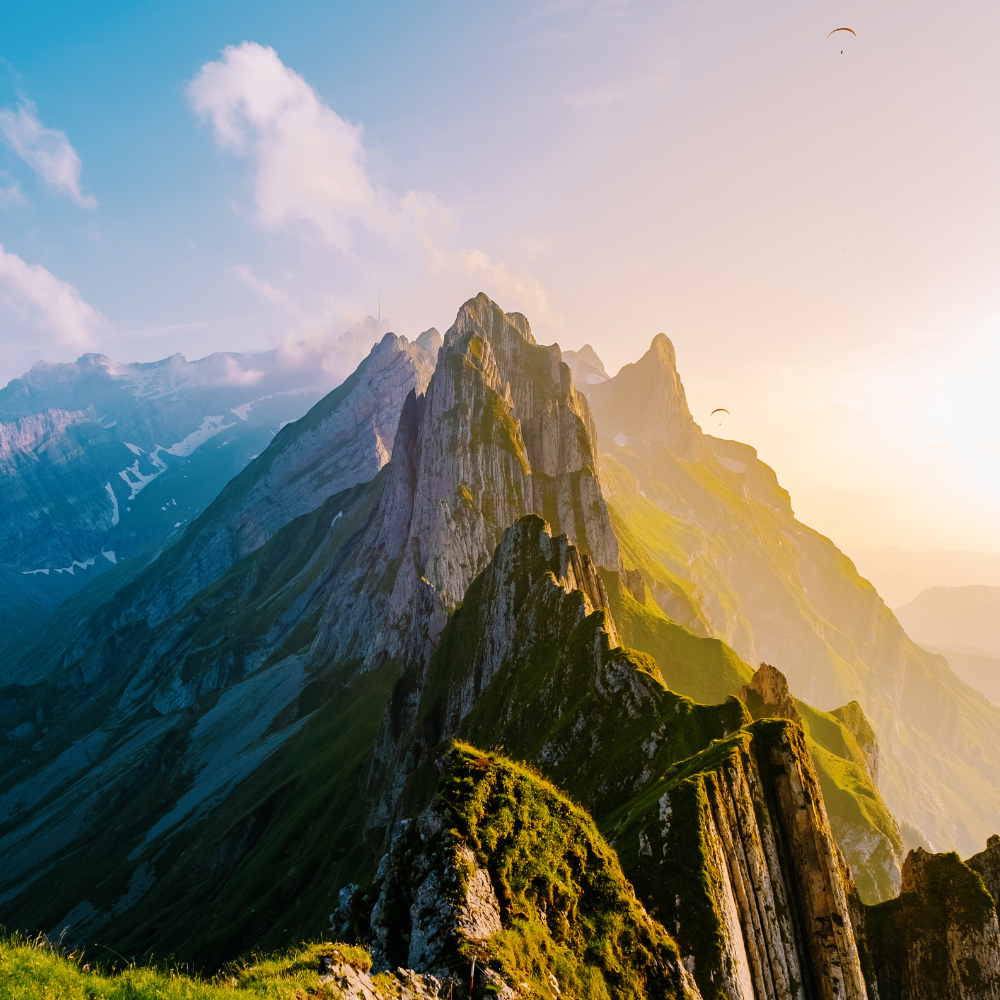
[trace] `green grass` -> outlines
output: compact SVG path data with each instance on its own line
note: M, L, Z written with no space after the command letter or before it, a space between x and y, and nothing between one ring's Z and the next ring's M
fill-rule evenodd
M621 868L616 854L600 835L591 817L534 769L457 741L451 750L439 794L456 819L456 830L477 854L477 861L488 869L504 915L504 930L486 945L489 960L510 983L528 983L534 993L550 995L549 973L554 972L563 996L602 1000L608 997L678 996L679 953L668 933L645 913Z
M36 941L16 935L0 938L0 1000L230 1000L234 997L267 998L271 1000L299 1000L306 997L340 997L340 991L319 983L319 956L327 954L364 972L371 968L371 959L366 949L350 945L321 942L303 944L286 951L230 963L216 975L208 978L192 975L166 964L133 964L119 959L98 963L81 953L65 955Z
M704 704L721 704L752 677L753 669L740 658L731 647L719 639L699 636L673 621L649 598L643 606L621 585L618 574L602 571L602 577L608 594L612 615L625 644L654 658L664 682L671 689Z

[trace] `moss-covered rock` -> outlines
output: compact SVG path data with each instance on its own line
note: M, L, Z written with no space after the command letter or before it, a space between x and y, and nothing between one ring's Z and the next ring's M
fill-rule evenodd
M643 909L615 856L589 816L537 773L496 754L456 741L443 759L438 793L416 820L399 823L390 851L382 860L371 896L372 951L376 969L403 966L444 976L467 974L473 957L519 991L545 997L695 998L698 993L668 932Z
M933 854L918 848L909 852L903 864L901 893L896 899L865 909L865 938L880 1000L985 1000L1000 997L1000 930L993 900L980 877L954 853Z

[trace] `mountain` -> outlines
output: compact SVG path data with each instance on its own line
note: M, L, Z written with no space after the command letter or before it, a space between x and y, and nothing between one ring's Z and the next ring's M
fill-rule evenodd
M879 787L909 846L932 845L971 853L1000 823L1000 713L950 671L943 657L925 651L912 640L872 587L831 541L795 519L789 495L750 446L705 435L690 416L669 339L660 334L642 359L590 390L589 399L599 433L602 482L627 572L636 572L664 612L693 631L722 638L748 663L773 663L787 678L795 696L825 711L856 701L872 724L880 750ZM710 695L702 679L666 670L663 675L670 687L701 699ZM710 693L715 698L729 692L718 688Z
M934 646L956 646L972 647L1000 659L1000 587L984 586L932 587L922 591L912 602L895 609L897 619L917 641Z
M991 996L1000 988L1000 937L993 898L959 858L911 851L900 867L904 840L878 788L900 768L859 698L817 708L786 663L816 621L807 603L782 602L764 571L793 515L770 470L751 466L748 447L707 438L691 423L666 337L639 364L590 387L593 411L556 346L537 345L526 320L480 295L464 304L439 347L431 331L415 344L387 335L343 385L282 431L153 561L115 587L114 569L68 602L40 633L6 651L0 701L0 917L5 925L133 955L171 954L199 969L332 930L369 944L376 973L406 963L393 979L422 997L469 994L461 980L474 954L482 970L470 993L709 998ZM848 690L837 661L811 660L816 692ZM942 959L915 993L906 959L932 953ZM664 524L641 503L650 492L681 512ZM783 631L790 643L758 669L748 663ZM806 534L817 577L833 545ZM889 953L894 938L909 942L903 957ZM746 547L754 522L762 534L756 550ZM918 921L914 898L932 915Z
M962 550L914 552L890 546L879 548L845 548L844 552L852 559L861 575L872 582L889 607L897 607L912 601L926 588L936 586L957 587L972 585L1000 586L1000 554Z
M570 368L575 383L584 394L588 396L590 386L606 381L609 377L601 360L591 345L587 344L578 351L562 351L562 359Z
M37 363L31 371L0 389L0 499L5 515L0 526L0 574L8 600L0 618L4 626L0 648L33 628L46 613L103 572L125 560L139 569L163 543L180 532L253 457L262 452L283 425L297 418L336 384L336 374L325 371L318 356L273 351L260 354L219 353L191 363L178 355L153 363L120 364L102 355L86 354L72 364ZM353 341L382 335L373 319L344 334Z

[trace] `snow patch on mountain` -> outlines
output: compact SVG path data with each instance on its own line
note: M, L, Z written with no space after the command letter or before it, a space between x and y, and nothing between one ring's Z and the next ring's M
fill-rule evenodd
M47 576L52 572L59 574L66 573L73 577L75 569L86 569L94 565L96 561L96 556L81 561L73 559L69 565L61 567L52 567L21 571L23 575L33 575L42 574Z
M167 448L158 450L163 450L172 455L179 457L187 457L198 447L221 430L235 426L235 424L224 424L224 415L206 416L199 427L181 440Z
M146 456L156 469L151 474L143 474L139 468L139 458L130 466L118 473L120 476L132 490L127 500L134 500L142 489L166 470L167 465L159 455L159 450L165 450L158 447ZM134 481L129 476L134 476Z
M109 495L113 505L112 519L111 523L112 527L116 526L119 522L119 507L117 498L114 493L110 481L104 486Z

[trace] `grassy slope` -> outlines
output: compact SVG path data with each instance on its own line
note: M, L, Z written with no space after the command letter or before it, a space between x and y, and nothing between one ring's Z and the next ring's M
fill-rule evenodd
M319 980L319 956L338 951L356 968L366 972L372 964L367 951L352 945L323 943L304 944L284 952L247 959L230 965L211 978L193 976L167 964L131 965L105 952L101 963L90 961L83 952L65 956L29 940L15 936L0 939L0 1000L229 1000L240 997L288 1000L309 995L335 997L337 992L326 992Z
M548 972L554 972L565 995L584 998L678 996L676 972L681 960L676 945L663 927L648 916L623 873L616 854L603 839L590 816L534 770L495 753L485 753L468 744L455 743L438 793L456 818L457 832L466 839L489 872L501 905L505 928L486 945L491 958L508 982L528 982L536 995L549 993Z
M181 825L129 858L152 824L187 791L194 778L172 770L202 715L214 708L219 692L208 692L124 773L128 785L112 780L93 808L115 820L98 828L86 828L61 853L61 865L41 870L32 890L6 910L12 926L51 929L83 898L106 914L128 889L128 880L137 863L147 863L157 880L139 908L110 921L97 936L131 955L177 953L194 963L215 966L259 942L278 948L294 936L318 933L329 911L329 898L341 885L374 867L375 859L363 844L359 771L372 746L398 667L390 663L352 680L349 665L319 664L299 696L273 724L272 732L302 723L278 753L202 821ZM239 656L335 562L369 509L376 482L334 497L322 508L293 522L201 596L182 615L193 636L182 674L210 668L203 657ZM105 695L80 718L63 716L64 731L36 756L35 765L53 760L115 704L128 677L112 679ZM315 615L303 614L257 669L258 677L282 657L305 650L313 638ZM58 811L63 789L54 787L49 798ZM333 513L346 509L331 533ZM16 782L19 760L6 776ZM114 750L114 740L102 750L102 759Z

